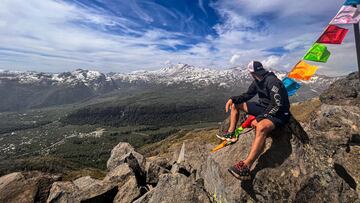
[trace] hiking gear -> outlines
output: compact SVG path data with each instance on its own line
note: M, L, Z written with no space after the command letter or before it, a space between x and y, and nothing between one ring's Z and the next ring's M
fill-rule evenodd
M245 130L241 131L240 129L243 129L240 127L238 132L235 131L237 135L234 137L227 139L229 138L225 138L218 135L215 135L220 139L224 141L222 142L211 151L212 153L217 151L225 147L235 143L238 141L238 138L240 134L245 134L253 130L254 129L250 129L246 131ZM234 134L235 136L235 133Z
M345 37L348 32L348 29L342 28L335 25L329 25L326 30L320 37L317 41L317 43L330 44L341 44Z
M259 104L267 109L261 113L262 115L259 114L255 115L250 111L248 105L249 114L256 116L257 121L259 121L270 116L274 117L282 115L289 112L290 104L287 91L281 80L276 77L274 73L268 72L261 81L254 80L246 92L239 96L235 96L231 97L234 104L238 104L246 102L252 98L257 94L259 98Z
M231 174L238 179L243 180L250 180L251 178L250 174L250 170L248 166L247 167L243 161L238 162L240 163L235 164L235 165L230 167L228 170L230 173Z
M235 133L236 132L226 132L223 137L227 139L228 139L232 138L236 136Z
M222 137L218 135L215 135L220 139L224 141L217 146L211 151L212 153L217 151L220 150L220 149L235 143L238 141L238 137L231 138L229 139ZM240 134L245 134L253 130L254 129L250 129L250 130L243 132Z
M224 140L224 141L213 149L212 150L211 152L213 152L211 153L215 152L228 145L228 141Z
M304 57L303 59L305 60L319 62L326 63L329 57L330 57L330 53L327 48L324 44L315 43L308 51Z
M248 115L246 120L245 120L241 126L243 128L250 128L251 127L251 123L256 117L252 115Z
M256 61L252 61L248 64L248 68L247 66L249 72L256 75L262 77L265 73L269 72L268 71L264 69L262 64L260 62Z
M302 80L309 80L315 73L318 68L317 66L313 66L306 63L305 61L301 60L295 65L295 66L292 70L288 75L289 78L292 78Z
M222 140L226 140L230 142L235 142L237 141L240 134L246 133L248 132L244 132L245 128L251 128L251 123L255 118L256 117L252 115L248 115L246 119L241 125L239 128L238 128L234 130L236 131L232 132L225 131L223 135L220 135L216 134L217 137Z
M244 130L241 127L237 129L233 132L224 132L224 136L223 134L222 136L217 134L216 135L219 139L234 143L235 142L238 140L239 134Z
M298 83L294 80L290 78L286 77L282 80L282 81L288 93L288 95L289 97L294 95L296 92L301 86L302 85Z

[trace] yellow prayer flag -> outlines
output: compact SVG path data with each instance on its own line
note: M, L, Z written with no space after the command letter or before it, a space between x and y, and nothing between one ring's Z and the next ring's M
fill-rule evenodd
M309 64L302 60L300 60L288 75L289 78L292 78L302 80L309 80L315 73L318 68L317 66L313 66Z

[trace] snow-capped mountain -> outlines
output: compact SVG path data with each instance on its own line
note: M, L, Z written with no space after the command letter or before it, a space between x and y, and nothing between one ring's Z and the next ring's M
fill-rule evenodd
M75 85L82 84L95 90L103 86L107 83L119 82L133 84L145 83L150 84L173 85L189 84L196 88L200 88L212 85L231 88L231 86L251 83L252 79L245 68L237 67L225 70L218 70L206 68L200 68L185 64L179 64L152 71L136 71L129 73L112 73L104 74L97 71L86 70L78 69L72 72L54 73L21 72L17 71L4 71L0 72L0 81L8 80L12 81L16 81L22 84L37 84L60 85ZM316 91L326 88L340 77L329 77L321 75L315 75L308 81L302 83L309 86ZM273 72L281 79L286 76L286 72L271 70Z
M107 82L111 81L111 78L107 77L102 73L95 71L78 69L72 72L54 73L41 73L29 71L25 72L17 71L4 71L0 72L0 81L14 81L20 84L28 84L49 85L75 85L82 84L86 86L90 87L94 89L97 89L102 86Z
M245 68L237 67L225 70L218 70L206 68L200 68L185 64L179 64L152 71L139 71L128 73L108 73L106 74L95 71L78 69L72 72L54 73L23 72L19 71L8 71L4 70L0 71L0 97L5 99L0 100L0 112L60 105L81 102L101 96L106 98L105 94L122 96L117 91L124 92L129 91L136 94L136 90L152 91L162 91L161 88L166 87L173 88L172 91L177 91L177 89L191 89L195 94L198 90L219 91L226 95L237 94L246 91L252 79ZM305 81L296 96L291 97L292 101L302 101L317 96L339 77L329 77L320 75L316 75L306 82ZM271 70L281 79L286 76L286 72Z
M253 79L245 68L237 67L225 70L219 70L204 68L199 68L186 64L176 64L168 67L153 71L137 71L124 74L125 73L112 74L111 78L115 81L119 80L131 83L141 82L161 84L171 85L182 84L191 84L195 87L205 87L211 85L215 85L221 87L231 87L250 83ZM314 91L321 91L327 88L332 83L341 77L331 77L320 75L315 75L308 81L302 82L305 86L309 86ZM272 69L270 71L274 72L281 80L288 74L283 71L279 71Z

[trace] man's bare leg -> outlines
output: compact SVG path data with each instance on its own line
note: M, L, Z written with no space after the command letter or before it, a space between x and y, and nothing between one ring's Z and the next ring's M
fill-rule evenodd
M250 168L255 161L260 155L263 151L265 147L266 137L269 132L275 129L275 125L268 119L264 119L257 123L256 126L256 135L254 140L249 154L245 160L244 161L245 165L246 165Z
M235 104L234 103L231 107L230 123L229 127L228 132L234 132L238 121L239 119L239 109L244 111L247 112L247 107L246 103L243 103L239 105L238 106L237 108Z

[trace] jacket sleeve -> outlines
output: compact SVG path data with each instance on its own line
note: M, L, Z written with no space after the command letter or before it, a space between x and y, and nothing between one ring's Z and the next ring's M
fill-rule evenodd
M256 117L256 119L258 122L265 118L267 118L276 115L276 114L284 105L284 99L286 96L287 92L282 90L284 90L284 87L281 81L273 81L269 83L268 88L270 92L270 97L271 101L269 105L265 110L263 114Z
M255 82L253 82L249 87L247 91L247 92L244 93L238 96L233 96L229 98L232 99L233 103L235 104L239 104L247 101L251 99L257 94L257 90Z

